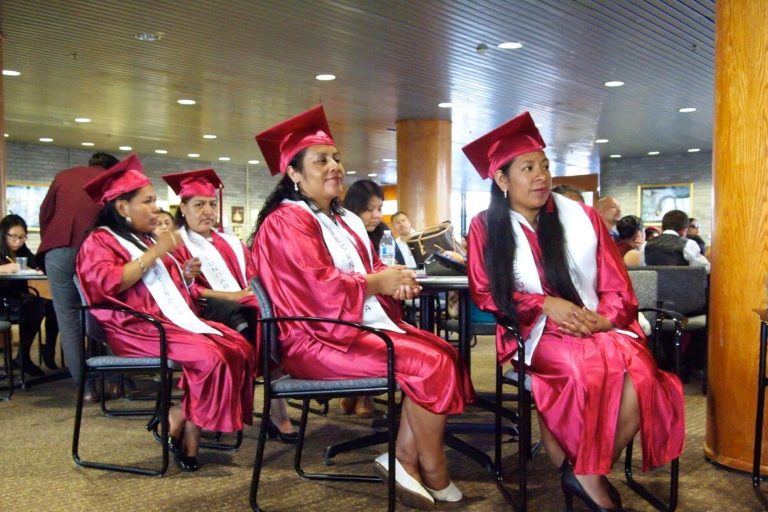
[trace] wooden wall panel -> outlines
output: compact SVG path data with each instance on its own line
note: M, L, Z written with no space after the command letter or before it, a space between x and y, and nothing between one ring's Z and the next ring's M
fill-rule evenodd
M716 58L715 117L713 173L714 201L713 259L709 329L709 384L705 454L716 462L744 470L751 468L755 416L759 323L752 309L766 304L765 276L768 269L768 173L765 166L768 159L768 88L768 3L749 0L725 0L718 2L716 28ZM768 449L763 449L763 460L768 462Z
M403 120L397 122L397 171L398 175L397 192L399 209L408 213L412 226L420 228L435 225L450 218L451 170L451 122L447 120Z

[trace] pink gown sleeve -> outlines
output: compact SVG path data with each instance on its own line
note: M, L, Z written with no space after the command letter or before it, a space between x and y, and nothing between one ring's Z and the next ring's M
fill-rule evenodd
M267 217L260 228L252 248L252 259L262 283L269 294L278 316L314 316L361 322L366 294L366 279L362 274L345 273L336 268L323 240L323 236L317 220L308 212L295 205L282 205ZM359 335L359 330L341 325L325 324L312 325L297 323L287 327L281 326L281 334L287 336L303 334L345 352Z
M78 253L76 265L77 274L82 287L91 304L98 303L104 303L115 298L120 294L119 290L122 280L123 266L130 261L130 256L114 239L111 235L96 230L85 239Z
M468 237L469 256L468 267L468 274L472 299L479 308L495 314L501 313L492 298L490 283L485 264L485 251L487 244L487 233L485 211L473 218L470 227ZM547 296L540 294L534 294L515 291L513 297L516 304L516 311L519 323L520 334L525 338L529 337L531 331L542 311L542 306Z
M637 321L637 302L626 267L616 245L610 236L603 222L595 210L585 205L586 211L594 227L597 237L597 292L599 300L597 312L611 321L614 327L620 328L635 327L631 324Z

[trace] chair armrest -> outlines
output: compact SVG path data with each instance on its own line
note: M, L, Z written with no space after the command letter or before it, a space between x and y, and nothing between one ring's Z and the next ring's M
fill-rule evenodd
M83 332L86 333L85 327L84 316L86 312L94 310L108 310L123 313L140 319L148 322L156 328L159 334L160 350L160 357L164 366L167 366L167 347L166 332L162 323L157 317L144 313L139 312L130 308L103 304L97 304L95 305L80 305L76 307L81 311L83 324ZM82 359L84 366L85 362L84 353Z
M675 311L659 308L645 307L647 308L639 308L637 312L652 312L657 314L656 324L654 328L655 344L658 345L659 332L661 328L661 321L665 319L669 319L673 321L675 326L674 333L674 341L673 345L674 349L673 358L674 370L676 375L680 376L681 346L681 341L684 325L689 320L685 316ZM654 352L659 350L657 345Z
M374 334L383 341L387 349L387 372L388 386L394 391L394 373L395 354L394 345L392 341L385 331L377 328L373 328L359 323L321 317L290 316L286 317L279 317L259 318L255 322L268 325L284 322L326 323L353 327ZM264 345L263 356L263 375L269 375L270 347L270 339L266 338Z

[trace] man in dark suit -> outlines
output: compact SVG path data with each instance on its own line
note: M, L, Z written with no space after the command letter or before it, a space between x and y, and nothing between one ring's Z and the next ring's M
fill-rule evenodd
M118 159L110 154L99 152L93 154L87 167L83 166L63 170L56 175L41 206L40 213L40 227L41 243L38 250L38 255L44 254L45 268L49 281L55 311L59 325L66 364L76 383L82 378L80 348L83 336L80 324L80 314L76 307L82 304L74 282L76 254L88 231L94 224L100 208L84 191L84 185L104 170L118 163ZM98 397L91 383L87 383L85 400L94 402Z
M662 217L662 234L646 243L645 250L645 260L647 265L697 266L705 267L709 274L710 268L710 262L703 256L697 243L684 237L690 220L686 213L679 210L671 210Z

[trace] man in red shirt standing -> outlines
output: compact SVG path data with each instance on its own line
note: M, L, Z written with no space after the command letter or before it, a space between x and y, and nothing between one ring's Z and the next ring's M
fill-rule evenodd
M41 244L38 250L38 255L44 254L45 268L60 329L62 346L67 366L77 385L82 377L80 348L83 337L80 322L80 314L77 308L81 303L74 281L76 255L87 233L93 226L100 208L84 191L84 185L101 172L118 163L118 159L109 153L97 152L92 155L87 166L75 167L61 171L55 177L41 206L40 213L40 224ZM92 402L98 399L92 383L87 383L85 399Z

